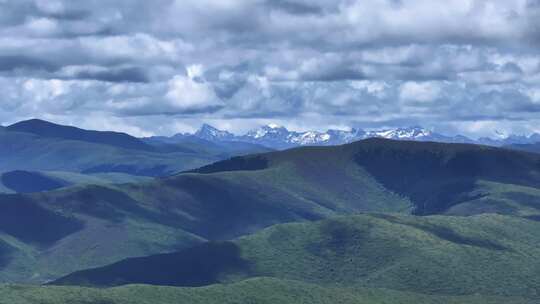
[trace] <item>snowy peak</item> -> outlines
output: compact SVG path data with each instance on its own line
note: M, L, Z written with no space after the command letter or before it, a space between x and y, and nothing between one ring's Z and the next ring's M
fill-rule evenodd
M251 131L242 137L245 140L271 146L275 148L282 148L309 145L335 145L347 143L364 138L365 132L362 130L353 129L348 131L340 130L329 130L325 132L313 131L297 132L288 130L284 127L274 124L270 124Z
M429 130L419 127L402 128L381 130L366 132L361 129L341 130L329 130L325 132L313 131L298 132L294 131L290 131L285 127L275 124L269 124L250 131L241 136L236 136L226 131L219 130L209 125L205 124L194 135L204 139L216 141L230 140L247 142L259 144L278 149L309 145L335 145L344 144L363 139L373 137L379 137L400 140L433 140L435 135ZM438 136L435 139L445 140L444 136Z
M263 126L257 129L248 132L245 136L246 137L255 139L270 138L278 138L282 137L287 138L290 133L286 128L275 124L268 124L270 125Z
M213 141L211 140L221 141L226 140L230 140L234 139L234 135L231 133L226 131L220 130L212 126L207 124L203 124L201 127L194 135L195 136L203 139Z
M309 132L298 133L294 133L289 136L289 142L292 143L300 145L304 145L321 144L326 143L330 141L331 137L332 136L327 133L323 133L314 131L307 131Z
M526 144L540 142L540 134L534 134L530 136L526 136L506 135L500 134L498 138L482 138L477 140L473 140L462 135L450 136L446 136L418 126L403 128L386 129L366 131L361 129L339 130L329 130L325 132L315 131L307 131L303 132L291 131L284 127L276 124L269 124L253 130L249 131L245 135L237 136L231 133L213 127L207 124L205 124L193 135L200 138L211 141L234 141L252 143L275 149L284 149L299 146L305 146L309 145L313 146L336 145L344 144L368 138L383 138L397 140L424 141L429 141L453 143L473 143L494 146L500 146L516 144Z
M419 127L412 127L408 128L389 129L378 131L373 131L369 133L367 137L378 137L390 139L405 140L415 140L424 139L429 137L433 135L432 131Z
M272 129L283 129L285 128L281 126L276 124L270 123L272 124L269 124L263 127L263 128Z

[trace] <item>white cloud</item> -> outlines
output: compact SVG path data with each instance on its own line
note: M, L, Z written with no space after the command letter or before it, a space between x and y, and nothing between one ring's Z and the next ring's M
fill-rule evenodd
M400 99L407 101L432 102L440 96L441 90L440 86L433 82L425 82L421 83L415 82L405 82L400 88L400 94L399 92Z
M30 18L27 23L26 26L30 31L32 33L36 35L41 35L45 36L48 35L52 35L58 32L58 25L56 21L52 19L48 18Z
M33 96L33 100L39 101L50 100L61 96L68 93L70 89L69 84L63 81L57 79L47 80L30 79L23 82L23 87L27 92Z
M218 98L210 85L206 83L198 81L191 77L197 74L196 71L191 70L187 72L190 76L177 75L168 82L168 91L165 96L169 106L173 109L180 111L199 111L215 107L219 107L223 105L222 101Z
M188 77L191 79L199 78L203 76L204 72L203 66L199 64L194 64L196 65L191 65L186 68L186 72Z

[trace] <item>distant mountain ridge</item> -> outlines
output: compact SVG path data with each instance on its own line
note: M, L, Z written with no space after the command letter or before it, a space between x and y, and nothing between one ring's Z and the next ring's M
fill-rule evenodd
M136 137L119 132L87 130L71 126L62 125L38 119L31 119L0 128L0 174L11 171L58 171L87 174L116 173L137 176L164 176L199 167L220 160L240 155L271 151L268 147L242 142L212 142L194 136L188 137L183 136L181 140L173 139L164 139L157 137L152 140Z
M235 135L227 131L223 131L216 128L212 126L207 124L203 124L199 130L193 135L196 136L196 137L212 141L217 140L230 140L234 139Z
M100 144L104 144L121 148L127 149L148 151L155 152L156 148L143 142L139 139L124 133L108 131L100 131L86 130L71 126L65 126L38 119L32 119L30 120L22 121L6 127L6 130L11 131L29 133L43 137L50 138L56 138L68 140L76 140Z
M171 138L197 137L212 142L243 142L261 145L274 149L286 149L301 146L322 146L339 145L370 138L381 138L397 140L422 141L430 141L448 143L462 143L479 144L499 147L504 146L531 144L540 142L540 134L533 134L529 136L517 135L512 135L495 139L484 137L475 140L462 135L451 136L440 134L419 126L388 129L372 130L368 131L360 129L352 128L349 130L339 130L331 129L324 132L316 131L307 131L303 132L291 131L284 127L274 124L269 124L250 131L243 135L236 135L224 130L221 130L208 124L203 124L200 129L193 133L185 133L177 134Z
M218 144L212 149L230 149L230 145L244 144L240 150L264 151L264 148L281 150L301 146L323 146L340 145L370 138L378 138L413 141L429 141L447 143L465 143L486 145L490 146L514 148L522 150L536 150L523 145L540 144L540 134L535 133L528 136L522 135L504 135L499 133L497 138L485 137L474 139L459 134L451 136L438 133L423 127L419 126L365 130L358 128L351 128L347 130L330 129L326 131L292 131L283 126L271 123L249 131L241 135L237 135L225 130L219 129L209 124L205 123L196 131L192 133L179 133L169 137L163 136L154 136L146 138L139 138L120 132L86 130L71 126L65 126L38 119L30 119L4 127L0 126L0 132L4 131L19 132L36 135L40 137L82 141L90 143L103 144L125 149L152 152L163 152L178 151L178 144L201 145ZM194 152L184 147L183 152ZM224 143L228 147L223 147Z

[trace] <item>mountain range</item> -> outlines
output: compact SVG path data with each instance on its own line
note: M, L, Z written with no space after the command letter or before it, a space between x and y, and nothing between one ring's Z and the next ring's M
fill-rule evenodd
M540 154L529 153L476 145L370 139L345 145L326 147L304 147L284 151L236 157L167 177L135 183L111 185L82 185L42 193L0 195L0 251L1 263L0 282L45 282L84 268L103 266L123 259L184 249L206 241L222 241L249 234L278 223L319 220L338 215L350 215L364 212L410 214L422 216L439 215L467 216L488 213L497 213L530 219L540 216L540 209L536 202L540 201Z
M0 195L0 281L11 284L0 287L1 298L13 303L172 303L190 299L195 303L237 303L248 298L253 303L427 303L538 303L540 288L538 277L540 265L535 257L540 253L540 154L479 145L405 141L372 138L340 146L307 147L235 157L166 177L124 184L82 185L37 193ZM49 283L42 288L13 284Z
M540 142L540 134L533 134L529 136L516 135L502 136L498 138L490 138L484 137L477 139L472 139L462 135L449 136L434 132L418 126L401 128L374 130L367 131L360 129L352 128L349 130L327 130L326 132L312 131L298 132L294 131L290 131L285 127L274 124L266 125L250 131L243 135L236 135L227 131L218 129L208 124L203 124L200 129L192 134L188 133L179 133L172 137L168 138L160 137L163 139L168 139L170 143L176 140L181 140L187 137L194 137L217 143L222 142L240 142L251 143L265 146L274 149L285 149L300 146L320 145L324 146L345 144L369 138L381 138L397 140L420 141L429 141L451 143L466 143L496 146L527 145Z
M0 303L18 304L161 303L385 303L427 304L442 303L498 304L507 303L537 304L540 300L539 260L540 248L540 154L532 153L539 144L519 144L501 147L464 143L433 142L436 135L420 128L379 131L339 131L297 133L272 125L239 136L204 125L197 133L166 137L136 138L123 133L91 131L33 120L0 129L0 192L0 217ZM145 175L144 169L158 166L160 170ZM354 136L367 137L356 142Z

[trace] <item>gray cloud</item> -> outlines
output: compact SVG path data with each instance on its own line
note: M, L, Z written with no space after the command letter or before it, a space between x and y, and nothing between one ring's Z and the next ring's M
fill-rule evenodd
M82 70L75 73L72 78L74 79L91 80L95 80L109 82L147 82L149 81L148 77L145 72L144 69L135 67L129 67L125 68L108 69L100 70Z
M268 0L267 3L268 7L272 9L282 10L288 13L298 15L323 15L323 10L320 6L314 5L308 1L281 0Z
M33 58L28 56L20 55L0 55L0 71L14 72L19 69L39 71L46 71L50 72L58 69L58 66L45 59L39 58Z

